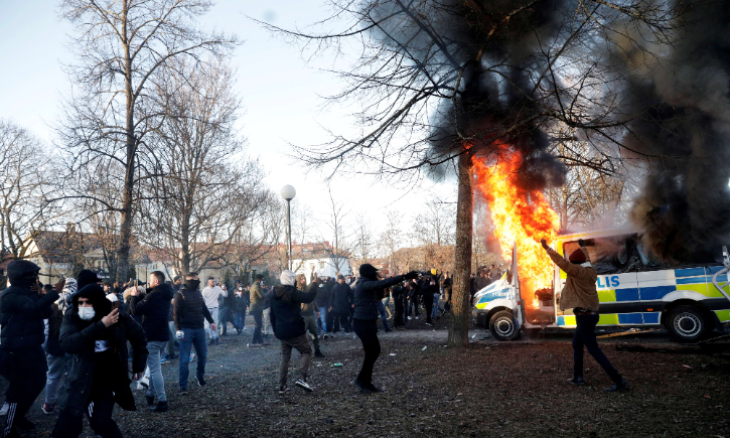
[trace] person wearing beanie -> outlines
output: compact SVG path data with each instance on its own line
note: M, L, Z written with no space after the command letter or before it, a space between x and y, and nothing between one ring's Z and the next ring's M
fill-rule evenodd
M60 336L60 343L65 352L71 356L67 377L61 393L61 411L52 434L52 438L76 438L81 434L84 414L88 417L90 425L95 434L108 438L119 438L123 436L112 416L115 403L128 412L136 410L134 398L130 387L127 342L133 346L131 369L135 381L143 376L148 354L144 330L130 315L113 307L111 301L107 299L103 287L95 283L91 283L79 290L73 298L73 306L69 308L64 316Z
M78 289L79 290L90 284L101 284L102 281L98 274L88 269L83 269L85 270L80 271L77 277Z
M7 274L10 285L0 296L0 374L8 380L8 387L5 393L7 402L9 407L5 425L0 436L5 437L19 436L16 428L30 430L36 426L25 417L27 412L45 386L47 367L46 359L42 345L45 339L45 328L44 319L50 318L53 312L52 303L58 299L65 280L58 281L53 290L47 292L38 287L38 275L41 267L27 260L15 260L8 265Z
M583 373L583 353L584 346L609 376L613 382L612 386L605 391L612 392L626 390L630 387L627 382L612 365L598 345L595 333L595 328L599 320L599 303L596 286L597 274L590 261L588 252L583 239L579 240L579 248L572 252L567 260L547 245L546 240L542 239L541 244L555 264L568 275L561 294L560 310L572 309L576 319L576 328L573 342L574 360L574 368L573 377L567 381L572 384L579 385L584 384Z
M372 383L372 374L375 363L380 353L380 345L377 335L377 321L379 317L378 302L382 297L384 289L402 282L402 281L417 278L418 274L414 272L385 279L381 279L377 269L369 264L362 264L359 269L360 276L355 287L354 300L353 329L362 342L364 351L364 360L360 373L353 382L363 393L381 392Z
M312 356L312 349L306 336L305 322L301 315L301 304L313 303L317 292L316 288L310 288L307 292L298 290L295 285L296 275L293 271L285 270L280 275L281 285L275 287L271 303L271 322L276 338L280 341L282 349L282 357L279 375L279 393L284 395L289 389L287 385L289 363L291 358L291 352L294 347L301 355L299 366L300 378L296 380L295 385L310 393L313 389L308 382L308 371Z

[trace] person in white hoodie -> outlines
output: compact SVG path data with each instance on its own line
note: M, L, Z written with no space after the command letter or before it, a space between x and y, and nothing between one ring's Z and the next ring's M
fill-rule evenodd
M215 320L215 326L218 327L220 322L219 307L219 297L228 297L228 292L224 290L216 284L216 280L212 277L208 277L208 285L202 290L202 294L205 304L214 320ZM210 338L210 345L219 345L219 336L217 330L213 330L207 320L205 323L205 328Z

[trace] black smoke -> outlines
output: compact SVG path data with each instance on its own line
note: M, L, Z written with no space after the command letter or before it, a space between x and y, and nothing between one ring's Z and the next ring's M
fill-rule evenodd
M721 244L730 242L730 92L730 2L724 1L697 2L684 18L688 21L665 56L660 56L649 71L636 72L630 78L626 94L637 117L629 125L629 133L624 140L632 158L644 161L649 174L631 213L631 220L644 231L643 242L658 256L667 261L680 261L695 252L718 252Z

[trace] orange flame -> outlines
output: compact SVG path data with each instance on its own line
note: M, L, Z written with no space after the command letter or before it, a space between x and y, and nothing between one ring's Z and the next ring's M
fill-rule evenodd
M512 245L517 244L518 270L523 300L535 309L540 305L535 293L538 289L551 288L553 269L553 263L540 245L540 240L544 238L549 242L554 241L559 224L558 214L550 207L544 194L540 191L521 188L516 184L516 179L524 160L520 152L505 146L501 148L500 157L490 164L485 158L474 157L474 167L477 178L477 189L489 204L492 222L496 228L494 233L500 244L502 256L506 261L512 258Z

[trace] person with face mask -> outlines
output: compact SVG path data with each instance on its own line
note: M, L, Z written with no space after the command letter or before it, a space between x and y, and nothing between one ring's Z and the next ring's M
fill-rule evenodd
M599 302L596 285L597 275L591 264L588 251L583 240L579 240L579 248L572 252L567 260L547 245L546 240L542 239L541 244L555 264L568 275L561 295L560 306L561 310L572 308L576 321L576 328L573 342L574 360L574 368L573 377L567 382L576 385L583 385L583 353L584 346L614 382L607 392L614 392L629 389L628 383L611 364L598 345L595 333L595 328L599 320Z
M199 289L200 283L198 273L188 273L186 277L186 282L175 295L173 299L173 317L176 328L176 336L180 344L179 379L180 395L186 395L188 391L189 363L191 350L194 346L197 357L196 382L201 387L205 385L204 375L207 356L205 321L209 323L212 331L216 332L217 327Z
M67 378L61 393L61 412L52 433L52 438L76 438L81 434L84 414L88 417L90 425L95 434L108 438L118 438L123 436L112 416L114 405L119 404L124 410L131 411L136 410L134 399L130 386L127 343L131 344L133 348L131 367L134 379L138 380L142 377L148 355L144 330L130 315L112 306L101 285L92 283L79 290L73 298L73 305L64 316L60 337L61 346L71 357Z
M38 285L38 274L41 268L27 260L15 260L8 265L7 275L11 285L0 294L0 322L2 329L0 333L0 374L8 380L9 384L6 394L6 401L9 405L6 423L1 435L3 437L19 436L17 429L31 430L36 426L25 417L33 402L43 389L45 385L47 367L45 354L42 346L45 339L45 327L44 320L52 316L52 303L57 300L65 282L60 280L52 291L45 293Z
M380 353L380 346L377 334L377 320L379 316L378 301L383 298L382 294L385 288L395 285L405 280L417 278L418 274L414 272L383 279L376 268L369 264L362 264L359 269L360 276L355 288L354 297L353 329L362 342L365 355L361 371L353 383L364 393L380 392L380 390L372 384L372 374L374 365Z

